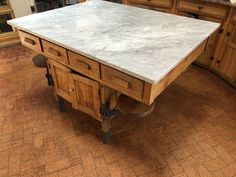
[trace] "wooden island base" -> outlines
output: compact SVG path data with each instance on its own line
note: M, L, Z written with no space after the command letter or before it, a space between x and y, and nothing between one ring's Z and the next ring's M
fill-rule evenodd
M165 76L157 84L152 84L134 77L110 67L100 63L80 54L71 51L65 48L52 43L33 35L22 31L18 31L23 45L36 51L46 56L47 58L48 68L53 80L53 90L58 101L60 111L65 111L64 104L64 100L69 101L74 109L87 113L97 120L101 122L102 131L104 132L103 142L107 144L110 140L111 119L120 114L117 104L118 97L120 94L124 94L146 105L151 105L159 94L181 74L205 49L207 47L209 38L203 42L194 50L180 63Z

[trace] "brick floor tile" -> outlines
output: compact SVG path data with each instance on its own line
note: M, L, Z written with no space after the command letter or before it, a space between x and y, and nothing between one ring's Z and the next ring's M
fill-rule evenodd
M196 166L196 171L197 171L200 177L212 177L212 176L208 170L202 165L201 165L197 167Z
M120 168L118 162L114 162L108 165L108 166L111 176L112 177L121 177L122 175L121 169Z
M206 168L210 171L215 171L220 169L228 165L227 164L222 158L218 158L205 162L205 164Z
M136 177L136 175L132 169L124 169L126 170L122 170L122 173L123 177Z
M59 177L58 172L54 172L54 173L47 174L46 177Z
M19 155L11 156L10 155L9 162L9 175L20 175L21 171L20 173L21 169L21 154L17 154Z
M219 170L217 171L212 172L212 176L215 177L225 177L225 176L222 171Z
M46 167L46 173L50 173L63 169L67 168L71 165L70 164L68 159L64 159L62 160L57 161L47 164Z
M232 177L236 176L236 163L234 163L222 169L223 172L226 177Z
M91 170L95 168L95 165L94 160L91 153L86 153L88 154L81 154L82 164L83 162L84 169L86 172Z
M143 163L134 167L133 168L135 172L136 175L141 175L147 173L148 173L155 170L156 168L154 164L146 163L147 164Z
M194 167L189 164L185 162L183 163L181 163L182 168L183 168L185 173L186 173L188 177L199 177L199 176L195 170L194 171Z
M165 160L169 166L169 167L172 171L174 175L175 173L175 175L182 172L183 170L181 166L175 158L175 157L171 155L168 155L164 157Z
M230 154L226 151L223 149L225 148L223 148L219 145L214 148L216 151L226 163L232 163L234 160Z
M1 168L0 171L0 177L8 177L8 169L6 168Z
M39 148L43 146L44 142L44 140L43 133L38 133L40 134L35 134L34 137L34 146L35 148Z

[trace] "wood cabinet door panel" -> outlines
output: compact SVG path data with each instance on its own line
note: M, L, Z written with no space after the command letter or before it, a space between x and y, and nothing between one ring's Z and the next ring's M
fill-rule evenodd
M71 92L73 88L73 87L71 83L70 73L70 69L50 59L49 58L48 64L49 62L50 69L52 76L54 84L55 93L65 99L69 101L70 103L72 100Z
M234 26L233 26L231 31L232 31L230 35L230 41L229 41L231 44L233 46L236 46L236 25ZM235 49L236 47L234 47Z
M101 120L100 111L100 104L99 87L99 83L95 81L85 77L79 75L73 74L71 74L73 82L74 87L73 94L73 102L72 104L74 108L86 113L94 117L99 120Z
M228 78L232 81L236 81L236 48L232 48L231 46L227 46L227 47L224 53L223 58L220 63L219 66L218 71Z

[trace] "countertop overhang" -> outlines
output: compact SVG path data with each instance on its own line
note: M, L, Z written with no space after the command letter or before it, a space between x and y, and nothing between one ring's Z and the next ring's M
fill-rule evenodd
M193 19L185 17L128 6L104 1L89 1L87 2L62 8L19 18L8 21L9 24L19 29L35 35L73 51L86 56L94 60L145 81L154 84L161 80L167 74L215 31L219 28L220 24L216 23Z

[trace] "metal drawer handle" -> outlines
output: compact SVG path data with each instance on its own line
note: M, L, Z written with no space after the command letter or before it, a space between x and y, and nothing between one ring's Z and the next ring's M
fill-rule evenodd
M50 47L48 48L48 52L55 56L59 56L57 57L61 56L60 52L57 50Z
M24 40L27 44L28 43L32 45L36 45L36 42L33 40L27 37L26 36Z
M113 76L112 78L114 82L115 82L119 85L127 89L131 88L131 86L130 82L127 81L116 76Z
M79 65L83 65L85 67L89 70L91 70L91 66L87 63L83 61L79 60L77 60L77 61Z

